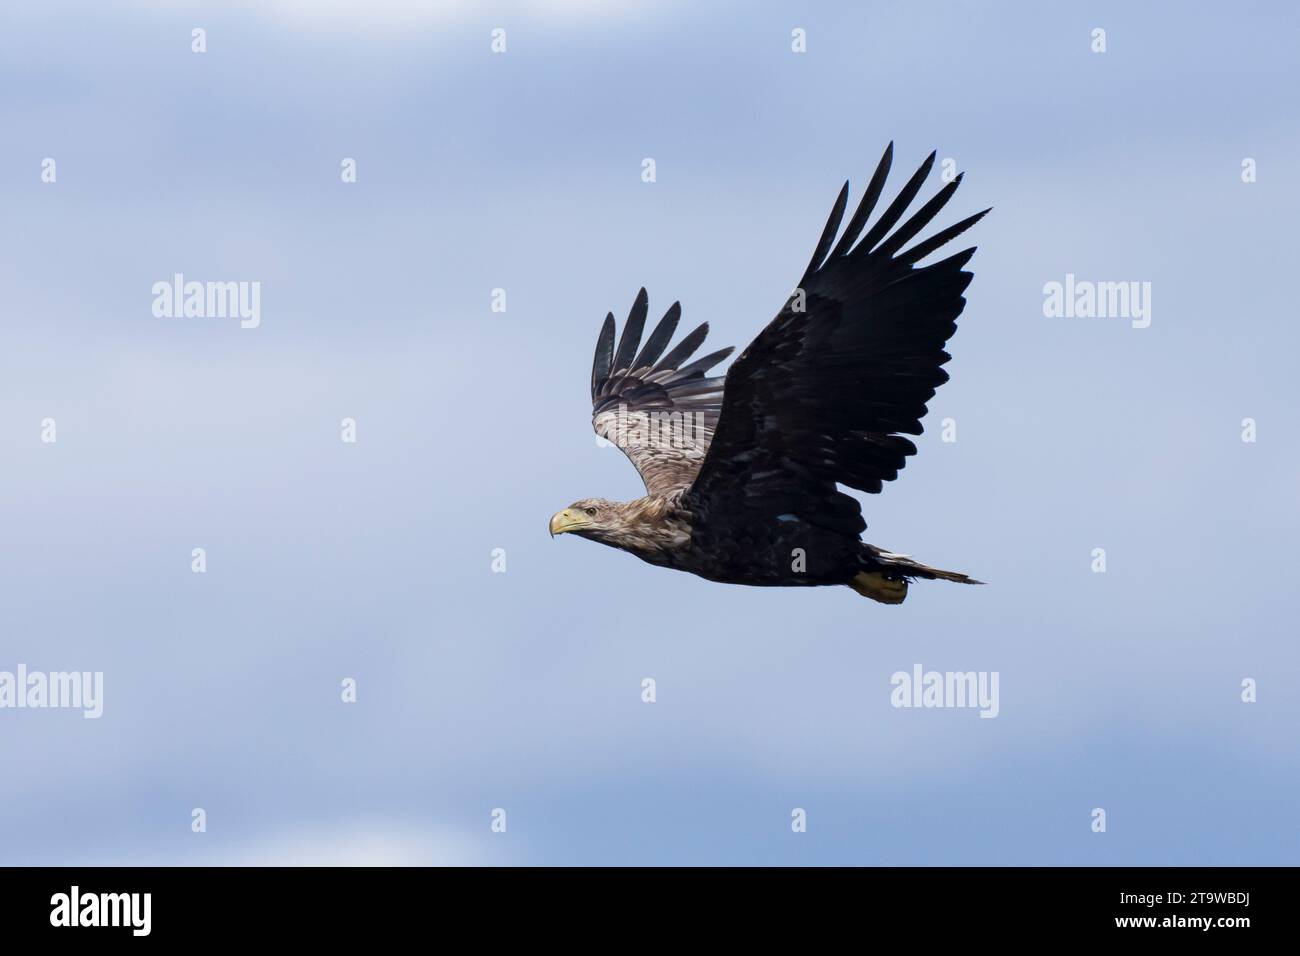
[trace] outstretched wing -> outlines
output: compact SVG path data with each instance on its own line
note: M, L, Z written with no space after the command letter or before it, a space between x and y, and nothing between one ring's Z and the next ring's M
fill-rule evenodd
M962 270L975 251L973 247L928 266L914 265L976 223L988 210L959 222L908 248L904 248L949 201L961 181L960 175L895 230L933 166L933 152L871 228L862 233L882 191L893 157L890 143L839 242L835 241L848 199L848 182L840 193L807 270L788 303L732 365L725 379L725 396L714 440L688 496L707 503L710 513L744 511L750 515L791 516L826 528L857 535L865 528L856 499L836 491L837 483L875 494L894 477L917 448L904 435L920 434L928 400L948 377L941 367L951 358L943 349L965 304L963 294L973 274Z
M733 352L730 347L683 365L703 342L709 329L704 322L664 355L681 315L680 303L674 303L638 352L649 307L645 288L640 289L615 350L615 322L612 312L606 318L597 342L592 373L593 426L597 434L620 447L635 466L650 494L663 494L687 487L694 480L712 438L722 401L722 377L706 377L706 372Z

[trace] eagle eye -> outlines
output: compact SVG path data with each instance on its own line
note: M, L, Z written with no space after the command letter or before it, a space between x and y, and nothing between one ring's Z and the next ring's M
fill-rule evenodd
M595 516L598 510L594 507L587 507L585 510L586 514L590 516Z

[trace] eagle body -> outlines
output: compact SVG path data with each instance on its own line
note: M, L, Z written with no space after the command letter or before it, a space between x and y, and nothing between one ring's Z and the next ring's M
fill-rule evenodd
M802 587L846 585L884 603L900 603L906 592L906 581L913 577L940 578L978 584L964 575L930 568L860 541L857 536L811 525L792 515L780 515L774 521L755 514L750 522L710 521L707 502L695 502L682 492L662 496L648 496L628 502L607 502L600 499L584 499L559 514L552 524L555 534L572 518L565 513L594 507L606 528L579 527L562 529L627 552L652 565L684 571L718 583L768 587ZM609 511L618 511L618 520L612 520Z
M901 604L915 578L978 583L963 573L940 570L865 543L861 504L840 487L878 494L917 449L905 435L916 435L950 357L943 347L955 330L972 273L964 270L974 247L925 266L917 264L978 221L988 209L908 246L955 193L961 175L900 224L936 160L933 152L869 229L868 225L893 160L891 143L842 235L849 185L842 188L807 269L784 307L720 378L706 374L733 351L727 348L687 362L708 335L706 322L669 349L682 309L675 302L642 345L649 300L641 289L615 346L615 320L609 313L598 337L591 378L594 429L626 454L643 478L647 496L626 502L582 498L551 518L551 534L572 533L631 553L647 562L728 584L798 587L844 585L881 603Z
M679 491L668 496L649 496L621 504L617 530L608 533L576 528L575 533L628 552L653 565L684 571L721 583L761 586L809 586L845 584L863 567L857 562L863 546L859 540L808 525L791 515L765 519L757 515L752 522L711 521L707 502L694 501Z

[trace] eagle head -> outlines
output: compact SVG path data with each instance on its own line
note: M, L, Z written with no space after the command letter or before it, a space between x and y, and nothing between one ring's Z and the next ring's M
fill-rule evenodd
M628 551L653 563L662 553L685 546L690 540L689 527L667 498L649 496L631 501L619 502L597 498L581 499L551 517L549 529L552 536L564 533L572 533L612 547Z
M552 537L559 534L570 533L608 543L624 529L621 503L598 498L580 499L551 517L548 529Z

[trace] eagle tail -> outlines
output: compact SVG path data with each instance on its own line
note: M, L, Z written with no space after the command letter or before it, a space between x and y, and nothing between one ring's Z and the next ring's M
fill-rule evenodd
M864 544L864 562L869 568L858 572L848 583L857 593L882 603L891 604L901 604L906 597L909 580L917 578L943 580L967 584L981 584L985 583L963 573L934 568L915 561L909 556L892 553Z

